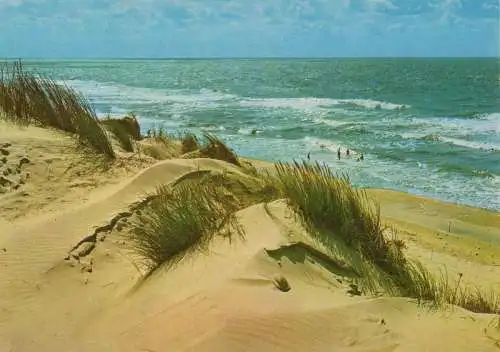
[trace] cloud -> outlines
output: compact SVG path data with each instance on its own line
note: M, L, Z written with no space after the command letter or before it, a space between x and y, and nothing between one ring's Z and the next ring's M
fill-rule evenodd
M370 46L374 43L402 38L400 42L426 40L433 35L437 35L445 46L454 38L466 38L466 32L474 30L484 34L485 41L495 37L494 21L498 16L497 0L229 0L6 0L0 0L0 30L7 35L0 39L0 54L13 46L8 44L7 37L25 35L26 47L30 47L30 38L38 38L65 46L72 41L81 48L97 43L122 50L149 48L149 52L208 52L227 51L274 53L335 53L347 48L353 52L362 52L364 46Z

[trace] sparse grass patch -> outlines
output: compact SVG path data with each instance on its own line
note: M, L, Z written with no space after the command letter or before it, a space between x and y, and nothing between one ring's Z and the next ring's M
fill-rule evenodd
M186 131L174 133L167 133L163 127L157 128L149 129L146 136L159 143L167 144L176 142L180 143L181 149L181 153L187 158L209 158L221 160L238 166L242 166L236 154L223 142L216 136L208 133L204 134L202 139L198 138L195 134Z
M140 142L140 149L147 155L159 160L163 160L181 155L183 153L181 144L180 135L169 133L161 126L149 129L146 134L146 138Z
M168 159L172 157L174 153L172 153L172 148L161 143L158 143L154 142L152 143L141 143L139 147L142 152L146 155L151 157L157 160L163 160Z
M470 311L478 313L489 313L500 314L500 295L492 291L488 292L484 292L477 288L465 287L467 288L459 289L458 293L454 296L454 300L450 300L449 303L462 307Z
M155 142L159 143L170 144L172 139L163 127L159 127L157 128L152 128L147 131L147 136L148 138L152 138Z
M289 292L291 289L291 287L289 283L285 277L283 276L281 276L274 279L273 278L273 283L275 287L279 290L283 292Z
M192 133L186 132L179 135L178 138L181 142L182 148L182 154L185 154L200 149L200 143L197 137Z
M100 121L116 138L120 145L125 151L130 152L134 152L135 148L134 147L133 137L130 130L126 127L127 125L122 122L121 123L122 119L113 119L109 117Z
M241 166L237 156L229 147L216 136L211 134L204 134L205 141L200 149L201 156L225 161L234 165Z
M89 146L97 152L112 158L116 156L108 137L97 118L96 113L87 99L66 85L60 84L53 80L25 72L20 62L15 62L10 72L6 63L2 69L0 79L0 111L4 112L5 118L16 123L26 125L30 124L54 128L75 134L82 145Z
M220 235L230 238L235 234L243 236L243 232L236 221L235 212L237 205L226 198L223 188L213 186L194 184L182 184L173 188L169 186L163 186L158 188L150 205L138 218L137 222L133 224L129 237L133 249L144 261L149 273L153 271L164 264L170 266L175 264L190 253L207 250L210 242L215 236Z

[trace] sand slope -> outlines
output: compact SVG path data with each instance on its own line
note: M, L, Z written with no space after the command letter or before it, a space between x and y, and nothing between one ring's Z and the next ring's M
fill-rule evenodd
M295 241L308 237L290 215L283 200L274 202L266 209L262 203L242 210L238 215L247 239L230 242L220 239L212 243L209 253L188 258L169 271L161 270L138 286L140 274L117 229L95 241L93 250L78 261L64 259L69 251L80 241L111 220L160 184L173 181L197 170L228 170L240 172L236 167L220 161L205 159L178 159L155 163L138 161L136 169L124 170L118 167L108 172L116 177L111 181L106 180L106 171L100 174L98 185L85 190L85 201L64 193L69 184L82 179L82 175L72 174L52 186L61 188L55 201L59 206L41 205L40 200L47 195L41 174L31 182L32 189L23 204L6 199L17 189L0 197L10 208L1 208L0 224L0 351L308 351L495 351L500 335L492 316L475 314L456 308L440 311L430 310L404 298L374 298L349 295L343 278L350 275ZM468 268L479 284L500 280L500 273L495 266L464 260L437 250L432 261L439 256L456 271ZM60 135L45 136L42 130L30 128L8 138L13 147L21 148L28 135L31 148L53 141L67 143ZM286 277L292 288L289 292L281 292L274 287L272 279L280 275ZM415 242L410 250L426 259L429 250ZM21 217L15 214L33 208L31 216ZM31 156L34 164L47 155ZM59 166L69 165L70 160L64 159Z

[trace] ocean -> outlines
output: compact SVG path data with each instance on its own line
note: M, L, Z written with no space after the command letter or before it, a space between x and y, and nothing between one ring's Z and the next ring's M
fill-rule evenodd
M144 129L162 126L171 131L213 132L241 155L269 161L303 159L310 153L311 160L328 164L335 171L347 173L356 186L386 188L494 210L500 210L500 59L202 59L55 61L24 61L25 68L67 83L88 97L100 116L120 116L133 111ZM337 160L337 150L340 146L342 153L341 159ZM347 148L354 154L349 158L344 155ZM357 156L364 153L364 160L357 162Z

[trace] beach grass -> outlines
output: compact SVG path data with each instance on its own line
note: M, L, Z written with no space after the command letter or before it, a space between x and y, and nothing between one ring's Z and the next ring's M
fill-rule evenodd
M98 153L103 154L110 158L116 157L109 138L98 119L94 109L86 98L69 87L53 80L24 71L23 67L21 62L15 62L10 70L8 64L3 65L0 76L0 109L4 114L4 118L18 124L27 125L37 125L43 127L50 127L74 134L78 139L81 145L88 146Z
M500 314L499 295L493 292L487 293L480 290L461 286L460 280L455 284L451 284L449 279L444 275L437 278L419 262L406 259L404 252L405 245L394 233L390 237L382 223L378 204L369 199L364 191L354 188L346 176L337 176L325 165L295 162L291 164L285 163L276 163L276 173L265 175L268 180L276 186L310 234L332 253L341 254L350 265L356 266L358 271L366 275L375 276L380 282L372 288L383 286L388 294L415 298L422 302L430 301L436 304L453 304L475 312Z
M204 141L199 151L200 151L201 156L216 159L225 161L234 165L241 166L240 162L235 152L230 148L221 140L216 136L212 134L206 133L202 136L204 137Z
M164 127L161 126L157 128L155 127L148 130L146 136L149 138L153 139L154 141L158 143L162 143L166 144L171 142L171 140L176 139L171 137L173 136L169 134Z
M147 136L149 138L160 144L167 146L173 143L179 143L181 148L181 153L184 157L193 158L208 158L221 160L239 166L243 166L235 152L217 136L209 133L205 133L200 137L193 133L186 131L180 131L176 133L168 133L163 127L148 129Z
M236 234L243 237L243 231L236 221L235 212L237 205L228 199L223 189L215 186L194 183L192 184L181 184L175 187L166 185L158 187L149 206L137 219L133 225L129 237L132 248L142 259L147 271L151 273L161 266L171 267L191 253L206 251L211 240L216 236L221 235L229 238Z
M177 138L181 141L182 147L182 153L185 154L200 149L200 142L196 135L192 133L188 132L184 132L184 133L179 134Z
M135 133L129 128L127 128L127 124L122 123L127 120L127 116L123 119L113 119L108 116L106 119L101 120L101 122L115 137L124 151L129 152L134 152L135 148L134 144L134 140L138 140L133 137Z

